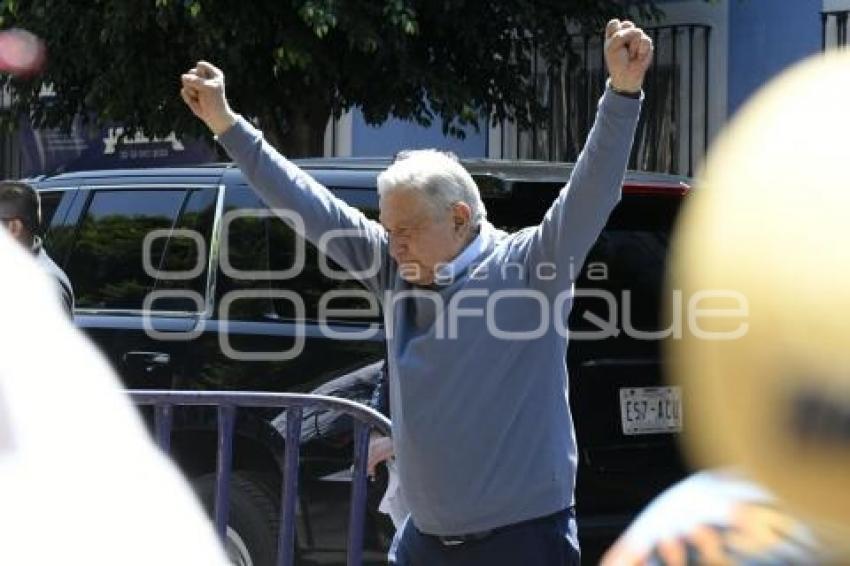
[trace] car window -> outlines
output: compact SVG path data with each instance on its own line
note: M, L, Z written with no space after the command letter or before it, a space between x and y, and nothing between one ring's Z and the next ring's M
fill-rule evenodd
M612 214L606 227L591 250L576 282L576 288L591 291L575 300L570 320L570 329L575 330L596 331L600 329L599 320L615 322L621 339L636 338L640 335L632 330L650 332L669 327L665 321L672 298L664 283L667 255L671 233L681 202L679 198L664 196L655 197L626 195Z
M66 255L72 243L75 230L73 223L68 223L68 213L77 196L77 190L73 189L65 190L51 190L39 190L42 217L41 222L41 232L45 248L49 255L58 265L63 266Z
M182 189L92 190L79 222L76 237L65 267L74 287L78 308L134 310L141 309L148 294L157 288L156 276L161 273L184 271L201 264L201 273L161 283L159 289L202 291L207 272L205 259L191 239L170 237L173 228L194 229L208 243L212 221L214 192ZM175 308L175 300L184 305L185 299L171 297L155 301L154 310L170 310ZM146 235L155 235L157 230L163 231L161 237L150 238L147 257L143 255Z
M224 209L229 212L242 211L232 217L222 242L221 256L226 254L230 264L220 262L224 267L219 273L219 304L232 291L252 289L255 293L255 298L241 298L230 303L230 319L274 318L288 320L296 318L302 307L307 320L319 320L322 316L318 303L324 294L333 290L356 290L361 293L365 288L355 280L338 281L327 278L321 271L319 265L319 254L316 248L296 234L288 223L277 217L269 214L268 209L249 187L229 188ZM362 297L343 297L332 300L329 306L333 309L350 309L368 313L370 303ZM285 275L285 277L268 276L264 278L248 276L251 271ZM304 253L303 267L289 274L296 266L296 253ZM373 320L379 317L349 317L333 316L335 320ZM297 305L292 297L280 296L281 291L288 292L294 291L302 305ZM324 258L332 270L341 271L340 267L331 260Z
M629 338L628 334L622 331L625 322L637 330L653 331L668 327L661 318L669 301L663 284L670 233L678 213L681 199L673 196L624 195L582 266L575 266L577 294L570 317L570 331L596 332L609 320L620 338ZM509 232L539 223L562 188L564 183L539 183L526 182L513 184L511 192L485 199L489 217L496 226Z
M160 254L155 242L153 250L161 260L158 270L165 276L158 277L155 285L160 297L150 304L154 310L165 310L198 312L204 309L203 301L207 294L209 247L217 197L217 189L191 190L175 225L175 230L169 238L161 241L167 246Z
M343 200L348 204L357 208L368 218L375 221L379 220L379 213L377 191L374 187L370 189L354 188L332 187L331 190L335 196Z
M41 205L41 222L40 229L42 234L46 232L59 206L65 191L43 191L38 193Z
M253 213L264 208L261 202L248 187L227 188L222 226L222 236L219 254L219 269L217 277L217 305L221 305L223 298L236 296L233 292L240 293L250 292L256 295L253 299L247 297L232 301L229 308L229 318L235 320L259 320L276 317L271 297L271 282L267 279L250 276L250 272L269 273L269 253L268 222L266 218Z
M497 190L486 190L482 185L482 193L490 222L497 227L510 233L541 222L546 212L565 184L545 182L540 183L524 182L511 183L510 192L501 193ZM483 180L479 178L476 182L481 186Z

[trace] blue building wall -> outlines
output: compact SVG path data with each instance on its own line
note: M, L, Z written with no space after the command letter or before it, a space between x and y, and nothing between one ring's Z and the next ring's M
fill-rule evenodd
M819 52L821 48L821 27L820 12L822 8L822 0L729 0L728 101L728 112L730 116L760 87L786 67L812 54Z
M352 126L352 155L360 157L373 156L392 156L401 149L434 148L453 152L460 157L485 157L486 151L487 128L483 126L478 133L472 128L468 128L466 138L462 140L442 135L441 126L438 122L427 128L414 123L395 119L391 119L379 127L372 127L367 124L359 110L354 110Z

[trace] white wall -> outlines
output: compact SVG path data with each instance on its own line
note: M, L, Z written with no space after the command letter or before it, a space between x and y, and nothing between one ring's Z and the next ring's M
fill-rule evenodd
M353 121L351 112L349 111L340 116L339 120L334 120L332 116L328 121L325 132L324 143L324 157L348 157L352 155Z

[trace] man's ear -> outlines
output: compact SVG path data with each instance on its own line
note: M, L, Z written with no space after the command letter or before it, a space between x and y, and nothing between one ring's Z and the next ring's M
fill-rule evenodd
M8 231L14 238L19 240L22 236L24 231L24 226L22 221L18 218L14 218L7 221L6 226Z
M33 242L33 235L27 228L23 221L19 218L14 218L6 222L6 230L9 234L11 236L24 247L30 247Z
M469 226L471 223L472 212L470 207L467 203L461 202L455 202L452 207L453 222L456 230L458 230L465 226Z

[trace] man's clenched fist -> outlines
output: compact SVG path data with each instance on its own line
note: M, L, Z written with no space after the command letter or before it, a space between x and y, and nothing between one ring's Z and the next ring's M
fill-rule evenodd
M606 25L604 50L605 58L611 82L611 87L618 91L635 93L641 90L645 74L652 60L653 46L651 38L641 29L635 26L632 22L613 19Z

